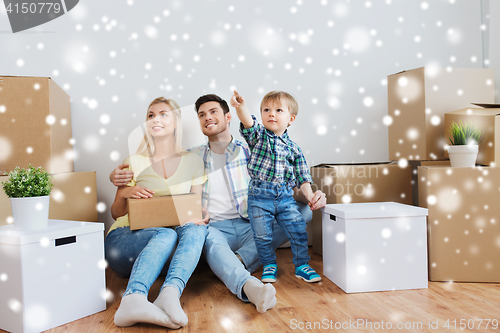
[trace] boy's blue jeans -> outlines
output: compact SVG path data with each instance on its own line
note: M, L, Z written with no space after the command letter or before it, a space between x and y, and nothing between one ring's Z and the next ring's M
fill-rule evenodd
M243 287L248 280L252 279L261 281L251 275L261 265L254 239L254 234L251 228L249 219L238 218L219 221L210 223L203 252L211 269L222 282L228 287L230 291L244 301L249 301L243 291ZM273 250L277 248L286 241L286 235L282 228L275 222L273 226L273 240L272 244ZM312 211L308 206L300 202L296 202L306 223L312 219ZM235 253L239 254L243 261L244 266L236 256Z
M249 188L248 199L248 212L252 229L254 233L255 242L259 256L262 265L276 264L276 255L272 245L273 233L273 224L275 220L281 226L290 242L293 255L293 264L298 267L309 262L310 258L308 254L308 240L306 228L306 224L293 197L293 188L284 184L268 182L255 179L251 179Z
M107 236L105 242L106 258L112 270L123 276L130 276L126 291L123 296L133 293L139 293L147 296L150 288L161 272L166 273L166 277L161 289L167 286L175 287L181 295L188 280L196 267L200 257L207 233L208 226L199 226L192 223L187 223L174 229L168 228L150 228L133 231L128 227L124 227L112 230Z

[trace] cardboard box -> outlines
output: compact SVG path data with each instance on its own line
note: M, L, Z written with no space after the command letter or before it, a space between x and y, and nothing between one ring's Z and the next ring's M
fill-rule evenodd
M411 182L412 178L410 167L401 168L397 163L391 162L383 163L361 164L323 164L311 167L312 185L313 191L320 190L326 193L327 204L346 203L378 202L393 201L408 204L412 204L412 186ZM322 255L322 219L321 212L317 210L313 212L313 218L311 222L313 230L313 251L318 254Z
M50 197L49 218L53 219L79 221L98 222L97 201L96 178L96 172L72 172L70 173L62 173L53 175L52 181L54 185L52 189ZM13 222L10 200L0 186L0 226L14 223ZM0 177L0 184L8 180L8 176Z
M128 217L131 230L143 229L153 227L157 227L176 226L190 218L202 218L201 196L193 193L184 194L160 196L144 199L128 199Z
M492 69L464 69L454 68L449 70L443 69L424 68L422 67L388 76L388 116L392 118L392 123L389 127L389 159L396 160L403 158L410 160L439 160L445 158L444 151L445 142L444 131L444 113L473 106L469 103L494 103L494 77Z
M36 167L41 166L50 173L74 172L73 153L73 147L70 142L72 138L70 102L70 96L49 77L30 77L0 76L0 171L10 172L17 166L27 168L29 163Z
M420 206L428 209L428 229L429 275L431 281L486 282L500 282L500 167L451 168L443 167L419 167L419 197Z
M374 203L334 204L323 207L323 259L324 275L347 293L428 288L427 261L427 209L391 202Z
M451 112L445 114L444 128L446 141L449 145L448 137L450 137L449 131L452 121L458 124L461 120L463 124L472 123L483 131L482 138L483 138L479 145L479 150L476 162L477 164L493 166L500 165L500 104L482 104L485 108L466 108Z
M432 161L424 160L422 161L409 161L412 171L412 205L419 206L418 185L418 166L446 166L450 167L450 160L440 160Z
M103 224L71 221L49 220L47 228L38 230L22 231L15 230L13 225L0 227L0 265L4 278L0 284L0 293L2 300L0 304L0 328L12 332L20 332L31 333L44 331L70 322L106 309L106 298L104 249Z

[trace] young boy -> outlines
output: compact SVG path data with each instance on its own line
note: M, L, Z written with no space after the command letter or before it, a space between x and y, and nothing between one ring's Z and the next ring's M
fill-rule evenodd
M293 197L293 187L298 186L308 201L310 206L314 204L312 201L313 193L310 185L312 181L305 159L299 147L289 138L286 130L295 120L298 110L298 105L292 96L285 92L273 91L265 95L261 103L261 111L262 125L258 123L255 117L248 112L243 97L235 90L231 100L231 105L235 107L241 123L240 132L247 142L251 151L250 160L248 164L248 170L251 177L248 195L248 212L260 260L263 266L262 282L276 282L277 270L276 256L271 243L273 234L273 223L275 219L284 230L291 244L295 269L295 276L307 282L314 282L321 281L321 277L308 265L309 260L306 225Z

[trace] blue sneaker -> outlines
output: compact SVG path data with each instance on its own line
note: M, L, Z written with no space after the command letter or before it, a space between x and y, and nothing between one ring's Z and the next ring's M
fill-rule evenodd
M265 265L263 268L262 278L262 282L272 282L270 283L276 282L277 276L277 264L268 264L270 265Z
M305 264L295 268L295 276L296 278L300 278L307 282L317 282L322 280L321 276L315 272L316 271L307 264Z

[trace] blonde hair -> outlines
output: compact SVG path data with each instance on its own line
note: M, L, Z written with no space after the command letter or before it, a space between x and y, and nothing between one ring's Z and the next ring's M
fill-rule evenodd
M282 101L283 100L286 102L291 114L293 115L297 115L298 113L298 105L293 96L288 93L281 91L271 91L264 96L260 106L261 112L264 103L269 102L274 103L278 103Z
M178 104L172 99L168 99L164 97L158 97L151 102L147 109L146 122L141 125L144 135L143 140L139 146L136 153L137 154L148 156L152 157L155 150L154 142L154 138L149 134L147 127L148 116L149 110L153 105L163 103L167 104L172 110L174 117L174 132L175 148L177 152L183 151L182 146L182 131L181 114L181 110Z

